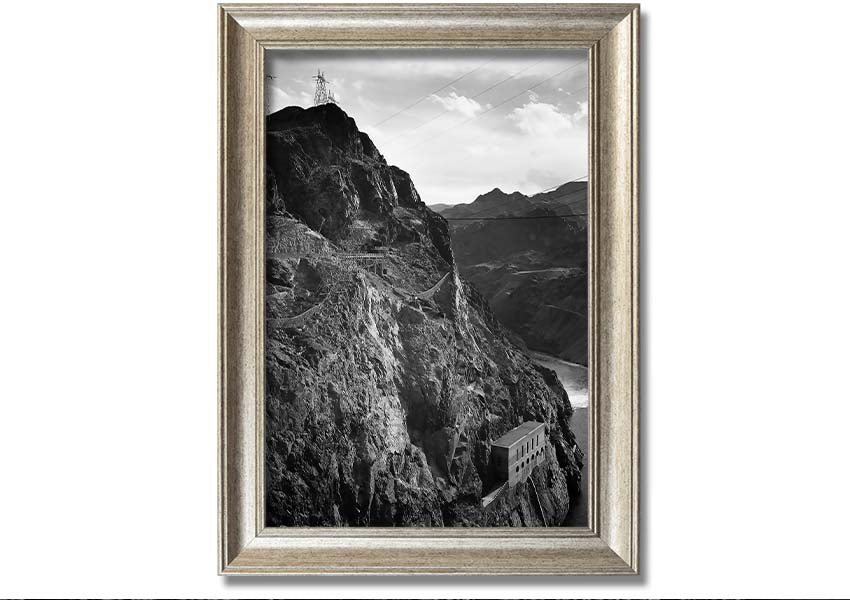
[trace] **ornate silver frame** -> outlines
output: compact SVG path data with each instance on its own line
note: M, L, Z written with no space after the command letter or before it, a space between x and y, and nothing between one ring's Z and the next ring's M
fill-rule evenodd
M638 62L639 4L327 4L219 5L219 573L224 574L466 574L495 575L637 574L639 522L638 423ZM588 528L398 529L376 528L265 528L263 520L263 330L264 50L280 48L372 47L589 48L590 153L589 320L590 423L589 432L589 524Z

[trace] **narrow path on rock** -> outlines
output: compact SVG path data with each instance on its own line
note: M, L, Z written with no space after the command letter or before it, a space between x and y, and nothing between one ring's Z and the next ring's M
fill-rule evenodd
M538 509L542 519L545 527L548 527L540 498L533 480L530 476L528 480L534 493L535 498L537 502Z
M574 310L567 309L565 308L550 304L543 305L548 308L575 315L583 318L587 318L587 315Z
M429 289L423 292L416 294L417 298L425 300L429 300L433 297L436 292L449 277L453 272L449 271L433 286Z
M482 498L482 507L486 507L494 501L508 485L508 481L506 481Z
M306 310L298 315L292 317L271 319L267 319L267 324L270 328L274 328L298 326L305 324L308 319L319 311L325 303L326 299L323 299L322 301Z
M569 267L553 267L551 268L538 269L528 270L522 270L516 271L513 273L519 275L528 274L546 273L551 274L571 274L577 269Z

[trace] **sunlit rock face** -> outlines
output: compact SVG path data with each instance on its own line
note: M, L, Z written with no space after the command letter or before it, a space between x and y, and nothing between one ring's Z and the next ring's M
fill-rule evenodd
M366 134L335 104L305 109L290 107L269 116L267 139L265 417L266 469L266 518L268 526L536 526L561 524L578 487L583 458L569 425L573 407L553 372L533 364L508 337L482 295L460 277L446 220L426 207L405 170L389 166ZM482 508L481 497L501 483L490 467L490 442L527 419L546 423L548 460L533 472L530 480L504 492L491 504Z

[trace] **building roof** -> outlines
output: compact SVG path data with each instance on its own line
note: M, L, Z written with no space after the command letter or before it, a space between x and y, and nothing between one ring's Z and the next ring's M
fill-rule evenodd
M522 424L509 431L491 444L492 446L509 447L515 444L525 437L525 436L543 425L543 423L532 421L527 421Z

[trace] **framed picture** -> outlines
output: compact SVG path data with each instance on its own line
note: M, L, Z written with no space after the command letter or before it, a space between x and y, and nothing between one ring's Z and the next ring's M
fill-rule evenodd
M289 5L220 5L220 12L219 567L221 574L633 574L638 572L638 6L633 4Z

